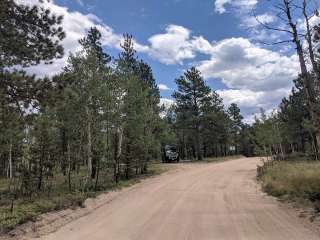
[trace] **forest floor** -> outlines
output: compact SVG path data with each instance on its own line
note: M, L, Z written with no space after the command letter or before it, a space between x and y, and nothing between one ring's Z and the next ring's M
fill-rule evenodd
M256 167L260 162L260 158L241 158L230 161L222 161L217 163L171 164L172 169L156 177L146 179L137 184L119 191L111 192L86 201L85 208L74 210L66 210L44 215L42 219L22 228L29 231L19 235L18 239L69 240L99 240L103 239L118 240L137 240L164 239L168 240L185 239L232 239L261 240L259 239L287 240L320 239L320 234L307 218L301 217L298 212L289 206L262 192L260 185L256 180Z

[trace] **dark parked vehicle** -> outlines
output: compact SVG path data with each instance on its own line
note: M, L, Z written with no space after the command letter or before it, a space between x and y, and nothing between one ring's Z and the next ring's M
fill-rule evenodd
M173 162L177 162L178 164L179 160L179 154L176 147L175 146L167 145L164 148L164 153L163 162L168 163Z

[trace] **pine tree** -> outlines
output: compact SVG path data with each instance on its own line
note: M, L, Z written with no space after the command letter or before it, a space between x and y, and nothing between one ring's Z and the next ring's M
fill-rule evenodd
M40 6L30 6L19 4L12 0L2 0L0 4L0 70L7 67L18 65L26 66L38 64L42 61L49 63L56 58L61 58L63 55L63 48L60 42L66 36L61 26L63 18L62 16L57 16L51 13L50 10Z
M116 122L120 123L117 128L117 151L115 162L119 166L120 155L126 166L125 173L126 178L129 178L132 173L133 167L135 165L136 173L146 171L147 167L147 163L156 152L159 151L160 147L156 139L159 122L159 108L160 94L152 73L151 67L143 61L139 61L135 54L134 43L133 39L131 35L125 34L123 43L121 44L122 50L117 61L116 75L119 80L122 91L122 95L118 101L122 114L118 115L120 119ZM123 140L120 143L119 139ZM119 173L119 170L114 171Z
M233 146L235 147L235 154L237 154L239 153L239 149L240 135L242 127L242 122L243 118L241 114L240 115L240 110L237 104L233 103L229 106L228 110L228 114L230 118L231 122L231 133Z
M102 114L101 111L106 103L104 102L106 93L101 90L108 91L106 87L109 78L110 70L107 65L111 60L110 56L104 53L102 49L100 40L101 36L100 32L95 28L91 28L87 36L79 41L82 46L82 50L75 55L70 56L69 60L69 64L64 73L71 78L71 88L76 95L75 99L78 101L77 106L80 112L82 128L85 129L86 143L86 158L88 170L88 180L96 178L97 165L99 164L100 155L99 150L94 148L99 145L99 138L101 131L100 119Z
M174 92L172 96L176 99L177 109L178 113L188 114L185 121L189 128L193 130L196 136L195 141L195 147L198 161L203 158L201 147L201 129L202 125L203 115L207 107L211 105L212 96L211 95L211 89L205 83L201 75L200 71L193 67L186 71L183 76L179 77L176 81L178 90Z

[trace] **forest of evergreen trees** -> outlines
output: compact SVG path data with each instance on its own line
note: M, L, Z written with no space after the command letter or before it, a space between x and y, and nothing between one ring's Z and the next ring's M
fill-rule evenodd
M295 85L292 89L291 93L288 98L283 98L278 110L274 110L269 116L262 108L260 118L256 118L255 122L251 128L251 139L254 146L255 154L266 156L275 157L278 159L287 159L289 154L293 154L293 158L305 157L310 160L319 160L319 153L318 140L316 135L317 131L311 120L312 119L308 110L307 100L303 91L302 80L302 76L294 81Z

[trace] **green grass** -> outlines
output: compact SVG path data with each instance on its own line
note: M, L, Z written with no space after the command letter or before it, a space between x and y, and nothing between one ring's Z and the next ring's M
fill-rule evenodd
M299 201L301 202L306 201L317 207L320 201L320 162L310 161L299 161L295 162L279 162L274 166L267 169L265 173L261 178L264 190L269 194L283 199Z
M120 180L117 184L111 180L111 172L105 172L101 173L98 191L92 191L84 192L80 190L80 186L74 185L73 187L74 191L70 192L63 176L58 174L54 181L54 186L49 196L46 191L35 194L30 198L20 198L14 201L13 210L11 213L11 201L8 192L8 187L9 181L5 179L0 179L0 232L6 232L15 228L16 226L26 222L35 220L40 214L61 209L70 208L83 207L84 202L87 198L91 198L108 191L117 190L138 183L141 179L160 174L168 170L169 166L156 163L151 163L147 174L137 176L128 180ZM77 179L73 178L75 184Z

